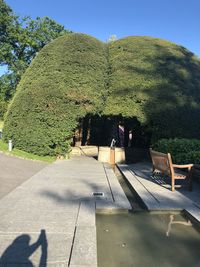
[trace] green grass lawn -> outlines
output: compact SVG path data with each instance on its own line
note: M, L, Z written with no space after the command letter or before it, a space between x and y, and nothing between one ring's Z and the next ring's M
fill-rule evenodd
M4 141L0 140L0 151L5 152L6 154L15 156L26 159L36 160L43 161L51 163L51 162L55 161L55 157L45 156L40 156L23 151L20 150L15 148L10 153L8 150L8 144L3 142Z

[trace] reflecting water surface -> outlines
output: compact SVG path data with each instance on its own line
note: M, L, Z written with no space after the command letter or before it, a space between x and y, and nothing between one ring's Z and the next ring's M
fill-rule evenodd
M200 232L192 225L191 221L179 214L163 214L143 212L136 212L136 213L105 215L107 214L97 214L97 237L98 259L98 267L160 267L200 267Z

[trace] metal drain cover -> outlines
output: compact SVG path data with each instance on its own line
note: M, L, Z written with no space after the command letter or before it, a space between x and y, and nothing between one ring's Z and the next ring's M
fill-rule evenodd
M104 197L104 193L102 192L93 192L92 195L96 197Z

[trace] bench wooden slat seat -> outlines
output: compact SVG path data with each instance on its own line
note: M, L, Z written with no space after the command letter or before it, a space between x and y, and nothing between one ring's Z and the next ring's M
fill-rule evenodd
M175 189L175 180L186 180L190 191L191 189L192 191L192 175L191 175L193 164L188 164L180 165L174 164L172 163L172 159L170 153L165 154L154 150L150 149L150 153L152 161L153 169L152 171L153 175L157 172L159 171L162 175L167 175L171 180L171 190L174 191ZM180 170L186 169L189 170L185 173Z

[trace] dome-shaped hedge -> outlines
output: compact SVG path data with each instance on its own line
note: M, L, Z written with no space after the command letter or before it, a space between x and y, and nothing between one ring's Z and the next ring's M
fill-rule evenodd
M108 90L108 96L104 112L107 114L121 114L125 117L137 117L141 122L146 123L151 127L152 135L154 139L165 137L188 137L199 138L200 134L200 61L196 56L185 48L164 40L148 37L127 37L109 44L110 81Z
M200 61L190 52L184 48L164 40L148 37L126 37L126 38L113 42L109 46L110 78L109 95L107 101L107 105L105 109L105 113L121 114L132 117L136 115L141 119L145 119L150 112L158 112L162 109L169 109L178 106L190 105L200 101Z
M5 140L12 139L16 147L40 155L52 155L61 150L65 151L79 118L83 118L86 114L121 115L128 118L135 117L141 122L150 125L154 139L162 137L200 137L200 122L200 60L185 48L163 40L147 37L129 37L106 44L84 34L72 34L60 37L42 49L24 75L18 87L17 92L11 104L5 120L4 135Z
M11 138L15 146L20 149L40 155L52 155L66 150L69 143L67 140L72 136L79 117L83 117L88 113L98 112L102 106L102 102L107 76L107 63L106 50L104 44L92 37L81 34L68 34L57 39L43 48L33 61L23 77L17 89L17 92L12 102L6 117L4 129L4 139L7 140Z

